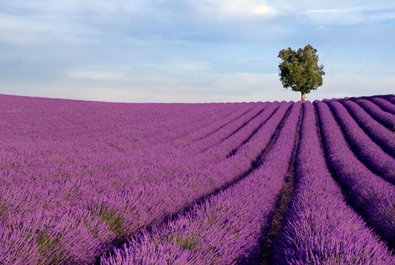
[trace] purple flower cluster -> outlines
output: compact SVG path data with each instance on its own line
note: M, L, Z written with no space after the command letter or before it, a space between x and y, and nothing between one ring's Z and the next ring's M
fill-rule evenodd
M315 103L317 115L312 104L287 102L187 104L142 104L112 103L36 98L0 95L0 264L89 264L101 262L105 264L228 264L259 261L275 221L273 216L279 213L279 198L283 198L288 180L295 178L295 186L282 229L270 254L278 264L293 264L320 263L393 264L393 255L385 246L394 251L395 225L395 192L393 184L395 143L391 125L395 117L390 110L395 97L390 95Z
M394 133L389 130L374 119L362 108L356 103L350 100L345 100L341 102L348 110L360 127L364 129L366 134L370 136L372 140L376 142L381 148L393 157L395 157L395 138Z
M385 179L395 185L395 169L393 166L395 163L395 159L383 151L380 146L373 142L368 135L366 135L362 128L360 128L355 120L350 115L346 109L338 101L329 101L328 104L331 108L351 148L359 159L372 171L383 177Z
M314 109L311 103L307 102L304 105L304 112L299 145L296 157L295 188L294 195L291 201L290 208L286 216L286 223L283 230L277 238L275 244L275 255L274 264L393 264L395 260L378 237L369 230L363 221L346 203L339 188L333 179L327 167L317 130Z
M376 230L389 245L394 246L395 242L395 213L394 209L395 203L395 187L380 177L371 172L354 154L350 148L343 134L339 125L325 102L314 102L319 114L320 126L322 134L322 141L325 147L326 155L331 169L335 177L342 187L349 201L361 214L364 219L372 228Z
M357 99L356 102L363 108L375 119L388 128L393 131L395 131L395 116L392 114L385 111L378 106L374 103L366 99L360 98L362 99Z
M256 251L259 244L258 240L261 232L268 223L270 215L283 184L291 158L295 140L296 129L300 112L301 106L298 102L293 107L273 145L265 156L263 164L237 184L223 191L201 204L197 205L186 214L163 227L156 227L139 235L122 248L116 251L114 256L102 259L102 264L232 264Z
M387 100L393 104L395 104L395 96L393 95L382 95L384 96L379 96L377 97L383 98Z
M383 98L377 97L371 97L370 100L375 103L381 108L385 111L389 112L390 113L395 114L395 105L390 102L387 100Z

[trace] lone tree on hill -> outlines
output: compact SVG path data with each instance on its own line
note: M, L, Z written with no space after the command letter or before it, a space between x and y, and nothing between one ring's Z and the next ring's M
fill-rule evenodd
M281 81L285 88L291 87L293 91L301 92L301 101L305 102L305 95L316 89L323 84L323 80L322 76L326 74L323 70L323 65L318 66L318 59L317 50L309 44L302 49L301 48L295 51L290 48L280 50L278 57L281 58L281 63L279 64Z

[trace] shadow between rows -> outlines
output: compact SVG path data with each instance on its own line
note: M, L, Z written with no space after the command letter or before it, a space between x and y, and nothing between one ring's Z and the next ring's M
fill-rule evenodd
M226 126L242 117L253 110L255 107L256 106L249 108L249 109L236 117L226 122L219 127L210 132L203 136L197 139L197 141L200 141L208 137L217 132ZM230 116L232 113L229 115ZM226 116L225 118L227 118Z
M221 192L235 185L248 176L260 166L263 162L264 158L271 148L278 137L279 132L283 126L285 122L288 117L292 107L290 105L280 123L271 137L268 144L252 162L250 167L244 172L223 185L201 196L195 200L189 203L177 211L166 215L158 220L155 220L140 228L139 230L132 234L119 237L107 243L103 244L101 253L94 258L94 264L100 265L101 257L110 256L114 254L116 249L121 247L128 242L128 238L129 239L136 236L143 231L151 232L154 226L160 225L164 225L178 219L180 215L184 215L191 211L195 207L203 204L207 200ZM263 111L262 109L260 113Z
M361 218L361 219L365 221L366 225L381 241L387 248L391 253L395 253L395 240L392 238L386 238L374 225L369 218L365 216L363 207L359 206L352 202L351 193L347 192L347 188L344 182L337 176L336 171L333 166L329 159L330 154L328 153L328 149L326 148L322 137L321 124L320 113L317 109L317 105L314 105L314 110L316 115L317 129L321 147L324 152L324 157L329 171L332 177L338 186L339 186L344 199L347 205L357 213ZM340 126L339 124L336 125Z
M289 205L294 193L295 177L295 161L299 146L300 134L300 130L303 117L303 106L302 104L296 129L295 140L290 163L285 177L285 181L280 192L277 196L276 202L274 208L269 215L268 223L262 228L256 249L251 252L248 256L240 257L237 263L238 265L261 264L266 265L273 264L274 250L273 245L277 237L284 227L287 212L289 208Z
M260 111L246 121L236 129L234 130L233 131L218 142L208 147L204 148L201 152L203 153L207 151L217 145L223 143L223 142L231 137L238 132L249 123L259 116L267 107L263 107Z

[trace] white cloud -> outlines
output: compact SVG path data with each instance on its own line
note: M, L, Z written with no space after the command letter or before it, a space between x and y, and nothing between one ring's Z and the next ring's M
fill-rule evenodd
M249 0L208 0L202 1L186 0L198 10L204 13L206 13L218 18L246 17L261 16L273 16L277 14L277 12L272 6L262 2L263 1Z
M0 42L6 43L17 44L21 44L26 43L33 42L37 34L46 30L45 27L43 27L36 25L29 24L28 20L18 17L14 16L0 15Z
M378 22L389 20L395 20L395 12L383 12L378 14L374 14L370 16L369 15L369 20L373 21Z
M334 73L328 72L324 79L324 86L307 97L312 99L324 97L378 93L389 93L395 80L380 77L393 75L393 54L389 48L394 39L389 33L393 28L393 23L378 24L374 22L394 19L394 8L386 7L387 3L363 3L339 1L312 1L228 0L116 0L112 1L98 0L14 0L1 3L0 24L0 43L6 43L0 52L0 64L5 70L0 77L0 87L8 87L8 92L19 91L23 94L103 100L122 101L170 101L185 102L299 99L299 94L282 88L278 74L259 74L277 70L277 53L279 49L308 41L317 43L321 58L325 58L324 51L330 54L330 59L321 61ZM372 22L360 27L340 27L346 24ZM335 76L336 73L359 73L354 76ZM318 27L330 30L317 32ZM378 76L369 78L364 73ZM358 69L366 65L369 69ZM376 54L385 59L380 61Z
M340 8L322 9L318 9L308 10L304 12L307 14L333 14L348 13L352 12L359 11L362 9L360 8L352 7L354 8L348 7L350 8Z
M70 79L88 80L105 81L118 81L127 80L126 76L122 73L118 72L104 71L87 71L73 70L75 71L70 71L66 76Z
M364 15L364 10L359 7L349 7L345 8L338 8L318 9L306 10L301 13L315 23L322 25L341 24L341 25L348 24L355 24L363 22L366 19Z
M335 8L323 8L311 9L303 10L301 13L309 19L314 22L319 24L334 25L343 25L365 23L365 22L374 21L379 22L385 20L393 20L395 17L393 12L388 12L388 10L394 8L390 6L379 5L375 6L363 5L354 5L350 6Z
M67 21L60 18L46 17L41 18L37 17L31 18L20 15L8 15L0 14L0 42L21 45L25 44L46 43L55 41L69 43L75 43L88 42L93 41L91 37L97 34L97 30L91 27L73 22Z
M276 14L276 12L272 6L266 5L262 5L256 5L253 10L254 10L254 13L260 15L272 15Z
M122 82L110 78L117 77L116 73L94 72L84 77L99 78L87 86L85 81L80 79L70 79L70 82L56 82L45 84L28 84L30 89L26 91L26 84L7 84L0 82L0 87L7 87L2 93L38 96L63 97L70 98L92 100L126 102L215 102L266 101L281 100L296 101L300 99L300 93L283 88L277 73L232 73L216 74L212 73L190 74L186 76L181 76L162 74L151 74L149 79L139 76L134 76ZM324 85L307 95L307 99L312 101L316 99L339 97L359 96L377 94L388 94L392 92L395 81L395 77L387 75L379 78L372 76L363 76L359 74L335 74L324 77ZM109 78L105 85L100 78Z
M6 16L2 15L1 17L0 15L0 29L11 30L19 30L24 29L27 27L27 23L24 21L20 19L14 17Z
M387 94L394 90L395 78L393 75L374 76L376 75L364 75L353 73L345 73L343 74L333 74L326 78L326 87L331 88L334 92L338 93L342 92L343 94L348 96L353 95L357 96L375 94Z
M51 0L31 0L27 1L23 0L13 0L5 4L5 6L15 10L21 9L26 12L40 14L63 14L81 12L93 12L103 14L113 14L122 12L132 14L138 14L144 12L153 1L135 0L131 1L117 0L108 1L102 0L59 0L55 1Z

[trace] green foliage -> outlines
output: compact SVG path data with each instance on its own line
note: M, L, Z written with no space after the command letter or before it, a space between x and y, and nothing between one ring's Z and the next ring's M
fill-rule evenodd
M0 204L0 220L1 220L6 217L8 210L6 205L1 203Z
M36 236L36 241L39 247L39 252L41 253L54 250L60 246L60 239L59 237L53 238L46 232L44 231L38 231L38 232Z
M58 264L66 260L66 256L61 244L59 236L55 237L51 237L49 233L45 231L37 231L36 238L36 242L38 245L38 249L39 253L45 256L44 260L41 264Z
M311 90L315 90L324 83L322 76L326 74L323 70L323 65L318 66L318 59L317 50L309 44L302 49L301 48L295 51L290 48L280 50L278 57L282 60L279 65L280 71L280 79L284 87L286 88L290 87L293 91L301 92L302 96L302 101L304 101L304 95L310 93Z
M190 250L195 250L197 247L197 242L192 235L189 236L185 235L175 234L173 238L173 241L175 245L179 246L183 249Z
M124 218L113 209L103 206L99 207L96 211L97 211L97 215L101 221L105 222L111 231L115 233L118 236L123 236L126 234L126 230L124 222Z

